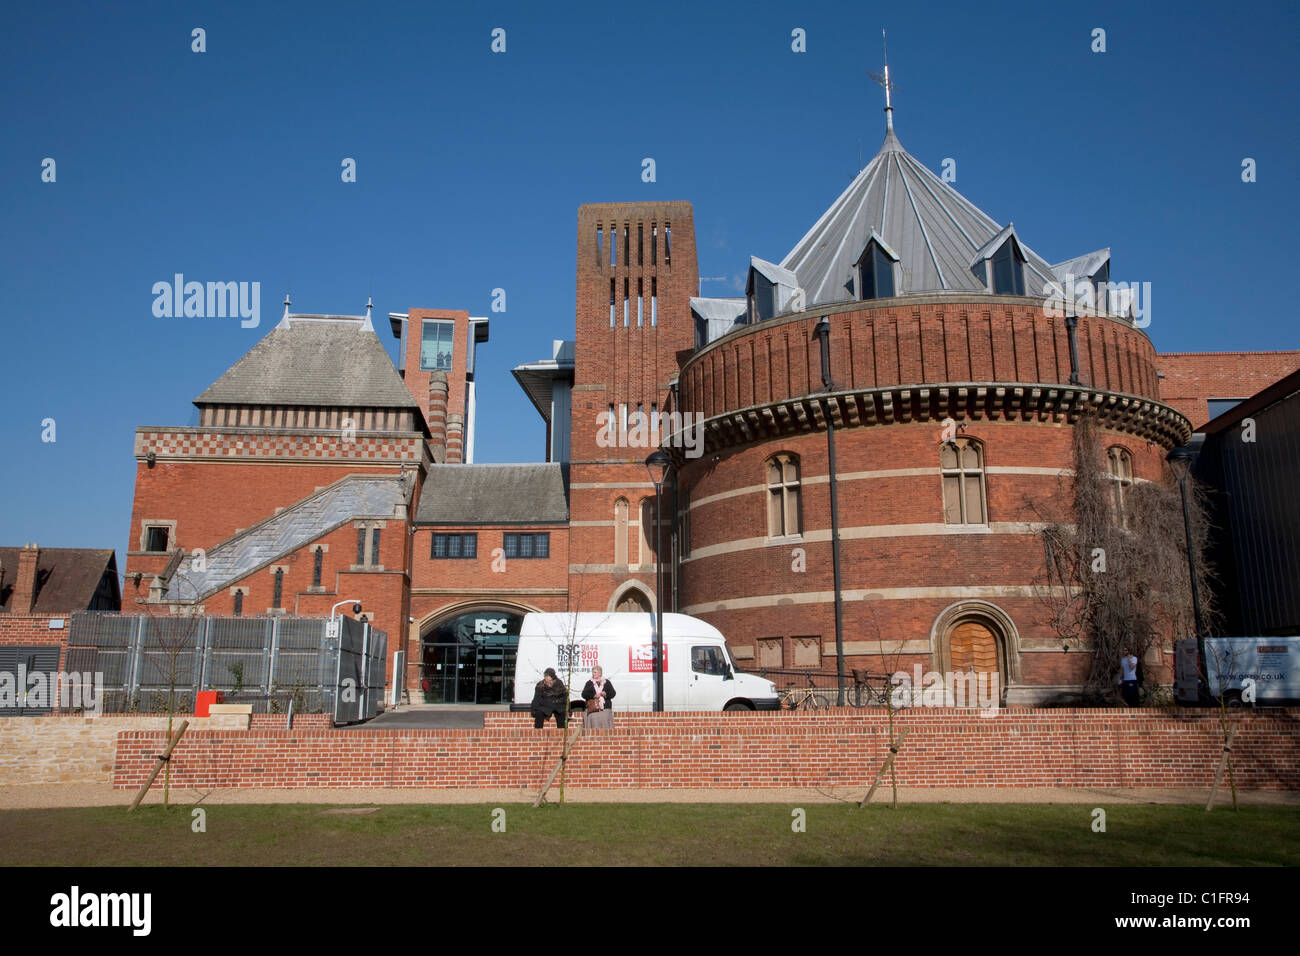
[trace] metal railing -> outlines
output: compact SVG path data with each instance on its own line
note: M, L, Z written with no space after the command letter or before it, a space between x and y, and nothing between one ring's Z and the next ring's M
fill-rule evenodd
M783 709L818 709L837 705L838 693L838 676L835 672L798 668L754 668L745 671L773 681L781 698ZM889 675L854 668L845 679L845 705L862 708L872 707L887 708L891 686Z

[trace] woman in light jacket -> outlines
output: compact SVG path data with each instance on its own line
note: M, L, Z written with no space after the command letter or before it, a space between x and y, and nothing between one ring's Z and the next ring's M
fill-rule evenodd
M591 678L586 683L582 692L583 699L588 702L584 722L584 729L613 729L612 700L617 693L611 681L604 679L601 666L594 666L591 672Z

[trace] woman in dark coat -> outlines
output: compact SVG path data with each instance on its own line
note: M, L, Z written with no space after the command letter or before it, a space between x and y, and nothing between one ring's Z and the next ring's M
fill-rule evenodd
M603 669L599 666L594 666L591 672L592 677L586 683L582 692L583 699L589 702L584 719L584 728L595 729L613 729L612 700L616 693L612 682L603 678ZM592 700L596 702L595 709L591 705Z
M568 695L567 690L553 668L546 668L543 679L536 684L534 697L531 706L531 712L534 718L534 727L540 730L551 716L555 717L558 728L563 729L566 725L568 705Z

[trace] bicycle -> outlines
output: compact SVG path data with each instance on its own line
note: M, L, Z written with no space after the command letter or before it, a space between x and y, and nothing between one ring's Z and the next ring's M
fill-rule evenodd
M816 693L816 688L810 687L798 688L795 682L791 682L784 694L780 696L780 709L785 710L795 710L824 709L830 706L827 698L820 694Z
M862 670L854 669L853 674L853 684L846 689L846 695L853 706L860 708L890 708L892 699L892 709L897 710L906 708L910 702L907 694L894 695L895 688L888 675L875 674Z

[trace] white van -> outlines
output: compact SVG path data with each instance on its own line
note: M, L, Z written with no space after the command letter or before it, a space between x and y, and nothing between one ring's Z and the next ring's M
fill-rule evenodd
M1194 705L1215 705L1221 693L1225 703L1233 706L1248 703L1279 706L1292 705L1300 701L1300 636L1281 637L1208 637L1204 639L1208 664L1204 671L1209 684L1201 677L1200 660L1196 639L1179 639L1175 645L1175 696L1179 703Z
M529 711L536 686L546 668L553 668L568 688L572 710L582 707L581 693L593 666L601 665L605 677L614 684L613 713L654 710L654 615L645 613L599 612L526 613L522 624L517 652L512 711ZM776 685L765 678L737 671L722 634L706 622L680 613L663 614L664 674L664 711L747 711L780 709Z

